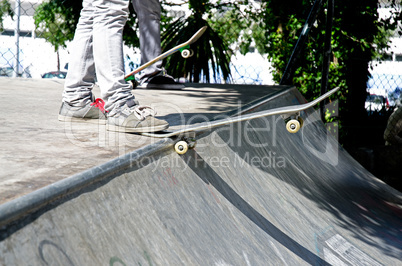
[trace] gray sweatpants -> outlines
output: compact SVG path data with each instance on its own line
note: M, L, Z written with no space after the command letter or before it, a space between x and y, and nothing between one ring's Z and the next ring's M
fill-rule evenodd
M124 80L124 65L122 35L123 28L126 22L129 13L128 8L129 0L83 0L83 7L77 27L72 45L70 56L68 73L65 82L65 86L63 94L63 101L76 106L83 106L92 101L92 89L95 83L96 76L101 92L101 97L105 102L105 109L110 111L121 106L134 97L131 92L132 86Z
M159 0L132 0L132 3L137 14L139 22L140 37L141 65L160 55L161 53L160 25L161 12L161 8ZM162 71L162 61L160 61L142 71L141 75L139 76L140 82L147 79L149 77L158 73Z

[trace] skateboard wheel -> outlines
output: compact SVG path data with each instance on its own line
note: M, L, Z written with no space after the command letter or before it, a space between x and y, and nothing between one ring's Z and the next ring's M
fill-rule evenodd
M190 49L190 56L188 57L192 57L194 54L194 50Z
M300 120L292 119L290 120L286 123L286 127L287 131L291 133L295 133L299 131L301 127L301 123L298 121Z
M181 155L186 153L188 150L188 145L186 141L180 141L175 144L174 148L177 153Z
M191 55L191 51L187 49L185 49L181 52L181 56L184 58L189 58Z

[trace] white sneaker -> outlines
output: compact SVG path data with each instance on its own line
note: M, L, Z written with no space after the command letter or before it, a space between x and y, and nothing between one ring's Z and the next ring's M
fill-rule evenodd
M169 126L168 122L155 118L156 112L151 107L147 106L136 105L129 107L127 103L116 112L112 111L110 115L108 115L106 127L107 130L119 132L136 133L155 132L164 130L168 128Z

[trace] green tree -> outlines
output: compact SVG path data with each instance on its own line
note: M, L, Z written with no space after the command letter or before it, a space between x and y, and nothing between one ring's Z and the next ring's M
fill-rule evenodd
M82 5L80 1L74 2L76 1L52 0L54 1L45 2L39 5L35 11L34 18L36 29L36 35L44 38L53 45L56 52L61 47L66 47L66 42L72 40L74 36L74 32Z
M166 59L165 63L165 67L170 74L176 77L183 77L192 82L198 82L202 79L207 82L211 81L211 71L215 79L219 79L221 74L224 81L228 81L230 77L230 50L227 44L218 32L209 27L200 39L191 47L194 52L194 56L183 60L179 53L174 54ZM162 35L162 46L166 50L170 49L177 45L186 41L199 29L204 26L209 25L209 22L202 17L209 14L214 5L207 1L191 0L188 2L192 15L186 18L179 18L168 25Z
M82 7L82 1L66 0L51 0L51 1L40 4L35 11L34 18L37 36L43 37L50 43L53 45L57 54L60 47L66 47L68 41L73 41L75 30L77 25ZM129 19L125 25L123 35L123 41L129 46L139 47L139 40L135 32L136 30L136 18L132 5L129 6L130 14ZM60 70L59 57L58 55L57 60L58 71Z
M380 20L378 16L378 0L357 0L353 1L337 0L335 4L335 9L332 36L332 57L329 72L329 87L341 86L341 90L334 97L339 98L340 116L340 122L343 127L341 142L348 145L359 139L362 132L362 128L367 122L367 114L365 110L366 88L366 83L369 76L368 67L369 63L380 50L384 51L388 44L388 38L382 33L395 30L397 26L397 20L388 19ZM277 0L267 2L265 7L264 22L267 28L266 32L267 40L266 50L275 68L274 78L278 81L282 75L295 43L307 16L305 12L310 9L311 1L292 1L292 3ZM323 59L326 14L324 8L319 14L316 22L309 35L304 52L301 57L293 78L293 82L309 100L318 96L321 90L322 65ZM390 6L397 7L397 1L390 1ZM396 11L393 15L394 19L401 15Z
M75 30L77 25L82 7L82 1L66 0L50 0L52 1L42 3L35 11L34 18L37 34L38 36L43 37L54 46L56 51L61 47L66 47L67 42L73 39ZM135 13L132 5L129 5L130 15L124 28L123 39L128 46L135 47L139 47L139 41L136 32L137 26Z
M1 0L0 3L0 31L1 33L4 29L3 25L4 17L4 16L9 15L9 16L13 16L13 12L10 4L9 1L5 0Z

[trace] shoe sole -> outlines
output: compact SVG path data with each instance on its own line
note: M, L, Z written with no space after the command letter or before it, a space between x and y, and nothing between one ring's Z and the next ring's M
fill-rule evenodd
M138 128L134 128L124 127L108 124L106 124L106 130L111 131L127 133L145 133L156 132L164 130L168 128L170 126L168 125L163 125L150 127Z
M149 84L145 85L140 85L135 88L136 89L141 89L164 90L181 90L185 88L185 86L181 84Z
M58 118L59 121L64 122L78 122L83 123L98 124L105 125L106 123L106 119L89 119L81 118L66 116L59 115Z

